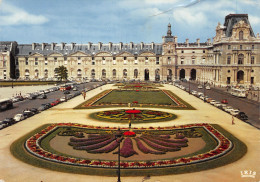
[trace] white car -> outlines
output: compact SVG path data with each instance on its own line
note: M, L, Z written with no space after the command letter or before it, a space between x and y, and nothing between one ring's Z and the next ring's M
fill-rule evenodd
M233 110L233 107L229 106L228 106L223 109L227 112L231 112L229 111Z
M63 102L67 99L65 97L61 97L60 100L62 102Z
M198 85L198 89L202 89L204 87L202 85Z
M196 95L197 93L197 91L193 91L195 90L191 91L192 96L193 95Z
M238 115L240 111L238 109L234 109L230 111L230 114L234 116Z
M214 105L217 101L216 100L212 100L211 99L210 104Z
M215 108L216 107L220 107L221 105L221 103L217 101L217 102L214 103Z
M25 119L25 118L23 114L16 114L13 119L17 122L18 122Z
M206 89L209 90L211 89L210 86L206 86Z

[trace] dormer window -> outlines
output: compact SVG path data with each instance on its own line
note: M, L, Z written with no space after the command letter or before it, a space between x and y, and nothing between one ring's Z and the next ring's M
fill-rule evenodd
M243 31L240 31L239 34L239 40L243 40Z

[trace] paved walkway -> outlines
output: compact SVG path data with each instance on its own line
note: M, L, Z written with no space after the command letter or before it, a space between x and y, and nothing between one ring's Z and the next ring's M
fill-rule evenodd
M260 170L259 166L260 160L259 156L260 150L260 134L259 130L235 118L235 125L231 125L232 117L226 113L177 88L171 85L165 85L164 89L168 89L172 91L189 103L198 110L187 111L164 109L155 109L176 114L178 118L172 121L147 124L133 124L134 127L150 127L148 126L159 127L195 123L205 123L203 122L218 124L244 142L248 146L248 151L246 155L238 161L219 168L213 169L187 174L160 176L151 176L150 180L143 177L122 177L122 182L172 182L212 182L216 181L229 182L251 182L260 180ZM117 181L117 177L109 177L82 175L58 172L35 167L20 161L13 157L10 152L10 145L17 139L34 129L46 123L65 122L69 122L82 123L90 125L105 126L115 127L120 126L128 127L128 124L120 124L96 121L88 117L89 113L101 110L110 110L114 108L107 109L73 110L72 108L84 101L81 95L67 102L59 105L53 108L19 123L0 131L0 179L9 182L19 182L23 181L30 182L57 182L61 181L72 182L81 182L85 181L94 182L113 182ZM102 90L98 88L88 92L86 100L103 91L112 87L112 85L103 85ZM256 178L241 178L240 171L249 170L256 171Z

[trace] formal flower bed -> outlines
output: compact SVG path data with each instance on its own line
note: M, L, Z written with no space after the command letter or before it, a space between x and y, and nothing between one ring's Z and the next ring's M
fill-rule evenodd
M128 122L130 119L132 123L148 122L157 121L155 122L162 121L172 120L176 118L176 115L173 114L160 111L146 110L140 110L134 109L128 110L120 109L122 110L117 110L103 111L91 114L90 116L94 118L95 119L104 120L114 122Z
M190 105L178 97L170 91L168 90L158 90L160 89L152 90L143 90L138 87L134 87L134 89L132 90L126 90L112 89L106 90L76 107L76 109L92 108L107 107L127 107L130 105L129 104L135 107L157 107L177 109L193 109ZM127 95L130 94L131 96Z
M192 124L180 126L153 128L145 128L135 129L140 135L133 138L126 137L123 141L123 145L121 149L120 155L127 158L138 153L133 148L133 141L136 141L138 148L141 152L153 154L162 155L166 152L180 150L181 147L185 147L188 141L186 137L182 135L176 135L176 139L171 139L166 135L159 135L155 136L151 135L153 132L164 131L178 130L179 131L187 129L202 128L213 137L217 144L215 148L209 151L191 156L171 159L159 160L145 161L141 160L137 161L122 161L120 164L121 168L126 168L139 169L146 168L169 167L199 163L212 160L225 155L231 151L233 146L231 141L211 125L206 123L200 124ZM117 128L101 127L70 123L57 123L49 126L27 139L24 146L28 152L40 158L50 161L64 164L102 168L117 168L117 161L109 160L84 159L62 155L50 152L42 148L41 143L42 140L53 132L60 128L69 128L88 129L92 131L98 130L96 131L104 131L111 134L89 134L87 138L81 138L71 137L70 144L81 150L86 150L91 153L97 153L110 152L117 148L119 142L115 138L113 134L117 132ZM149 146L154 150L152 150L145 147L143 141ZM90 142L92 141L96 141L90 145L86 145L86 142ZM128 128L121 128L122 131L128 131ZM101 138L105 138L104 140L100 140ZM150 132L150 134L144 134Z

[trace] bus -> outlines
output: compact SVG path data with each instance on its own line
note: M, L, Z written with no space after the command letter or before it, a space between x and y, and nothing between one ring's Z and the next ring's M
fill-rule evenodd
M0 100L0 111L2 111L8 109L13 108L13 103L11 99L4 99Z
M235 88L231 88L231 95L239 97L244 97L245 99L246 95L246 90L245 89Z

